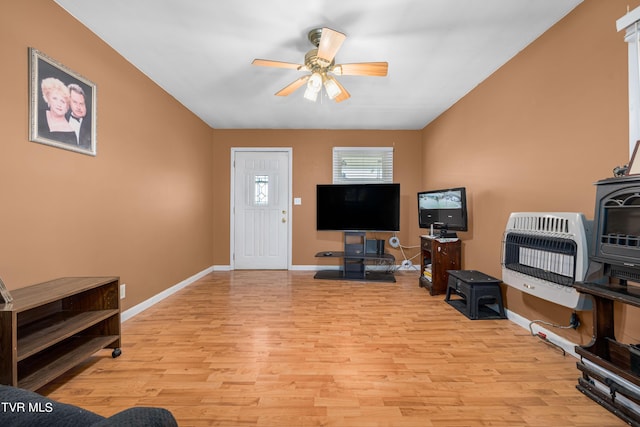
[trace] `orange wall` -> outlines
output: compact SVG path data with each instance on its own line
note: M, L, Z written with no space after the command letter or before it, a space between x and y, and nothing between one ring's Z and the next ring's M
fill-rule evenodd
M423 159L426 165L438 160L436 166L423 169L422 182L426 188L458 184L466 185L470 193L472 229L464 237L465 268L480 270L500 278L501 240L509 213L520 211L559 211L582 212L592 220L595 200L594 181L612 176L612 168L628 161L627 45L623 40L625 34L616 32L615 21L640 2L623 0L608 1L586 0L562 21L548 31L425 129ZM545 319L564 324L568 323L570 312L507 287L507 307L529 319ZM573 340L590 341L590 326L581 329L582 337L568 334ZM585 312L581 316L589 325L591 314Z
M2 205L0 273L10 290L63 275L119 275L128 286L125 309L212 265L229 265L229 222L230 156L232 147L293 147L293 197L302 197L302 206L293 206L293 266L313 265L329 261L314 258L317 251L340 249L342 234L315 231L315 184L331 181L331 146L395 146L395 181L402 185L400 241L406 246L418 245L415 193L423 189L463 185L468 187L471 230L461 234L464 244L463 268L478 269L499 277L501 238L507 218L511 211L580 211L592 218L596 180L610 176L612 167L627 162L627 51L622 34L615 31L615 21L640 0L588 0L422 131L234 130L212 130L50 0L24 0L0 5L0 46L5 84L0 114L3 131L0 171ZM28 141L28 72L27 49L31 45L95 82L98 87L98 157L85 156ZM541 318L567 324L569 311L506 288L507 308L530 319ZM565 333L575 342L590 340L590 314L582 313L583 328ZM618 320L627 336L640 336L631 326L635 315L622 309Z
M50 0L24 0L17 2L4 1L0 6L0 53L4 85L0 107L2 129L0 165L0 198L2 202L0 228L0 275L10 290L62 276L91 275L118 275L128 288L122 307L128 308L211 266L213 253L212 231L213 201L211 129ZM28 47L34 47L97 84L97 157L92 157L28 141Z
M215 245L214 264L219 265L229 265L229 220L231 147L292 147L293 164L292 169L293 182L292 197L301 197L302 205L292 207L292 264L296 266L326 263L335 266L337 261L329 262L314 257L315 253L326 250L341 250L343 235L337 232L316 232L315 213L316 184L332 182L332 146L394 146L394 181L401 183L401 231L397 234L403 245L417 245L419 232L416 216L417 208L416 194L420 187L421 160L421 131L341 131L319 130L214 130L214 169L216 192L216 210L214 214L214 235ZM377 233L376 237L383 239L390 237L390 233ZM399 250L391 250L398 260L403 260Z

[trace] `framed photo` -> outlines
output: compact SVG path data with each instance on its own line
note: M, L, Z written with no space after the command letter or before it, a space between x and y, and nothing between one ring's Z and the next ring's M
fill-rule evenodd
M637 141L631 158L628 166L626 175L635 175L640 174L640 159L637 157L639 156L638 152L640 144L640 141Z
M89 155L96 156L96 85L90 81L34 48L29 48L29 70L30 76L29 93L29 118L30 122L29 135L30 141L44 144Z

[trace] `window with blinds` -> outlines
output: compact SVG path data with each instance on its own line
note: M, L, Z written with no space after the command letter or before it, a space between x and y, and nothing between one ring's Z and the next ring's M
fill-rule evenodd
M354 183L393 183L393 147L333 147L333 184Z

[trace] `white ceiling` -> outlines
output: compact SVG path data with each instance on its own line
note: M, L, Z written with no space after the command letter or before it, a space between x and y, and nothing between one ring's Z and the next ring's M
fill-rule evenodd
M579 4L581 0L231 0L54 0L150 78L214 129L422 129ZM305 53L313 47L306 37L310 29L326 26L346 34L347 38L336 56L336 63L387 61L390 69L387 77L342 76L338 78L353 97L338 104L325 97L314 104L303 98L304 87L287 97L276 97L275 93L302 75L303 71L251 66L254 57L303 64Z

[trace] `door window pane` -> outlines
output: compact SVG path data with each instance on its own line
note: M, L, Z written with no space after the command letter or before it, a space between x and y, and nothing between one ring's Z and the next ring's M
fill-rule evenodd
M257 175L254 182L255 190L255 197L254 204L257 206L267 206L269 202L268 196L269 196L268 192L269 176L267 175Z

